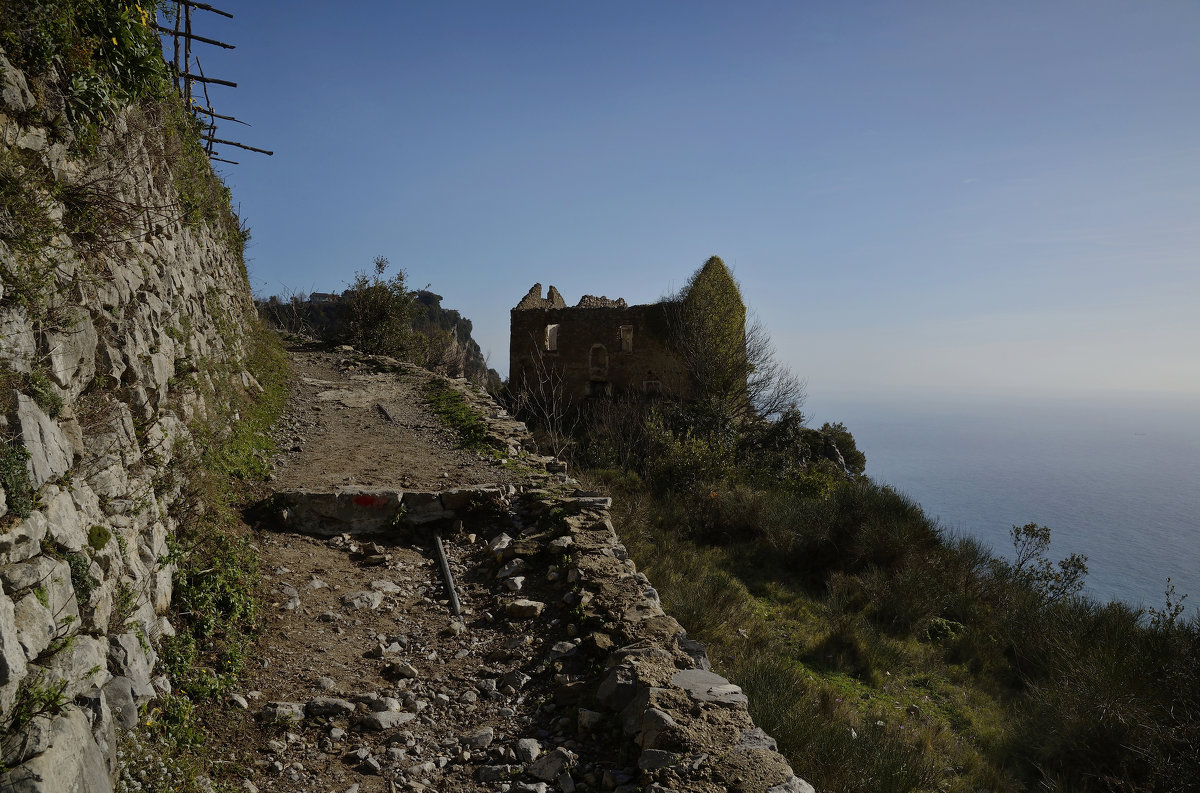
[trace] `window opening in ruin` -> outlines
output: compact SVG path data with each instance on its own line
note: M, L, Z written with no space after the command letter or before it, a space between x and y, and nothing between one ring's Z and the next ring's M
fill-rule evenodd
M593 344L589 356L589 376L593 379L606 379L608 374L608 353L606 347L602 344Z
M545 351L556 352L558 349L558 336L559 324L551 324L546 326L545 331Z
M620 325L621 351L628 353L633 351L633 325Z
M612 384L604 381L593 380L588 382L585 391L586 397L591 397L612 396Z

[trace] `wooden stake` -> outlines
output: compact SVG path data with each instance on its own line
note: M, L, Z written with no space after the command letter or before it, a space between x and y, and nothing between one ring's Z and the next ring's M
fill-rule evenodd
M234 142L221 139L213 138L214 143L225 145L230 145L239 148L264 154L272 157L274 152Z
M235 82L214 78L209 78L202 75L198 75L190 73L184 73L183 77L197 82L218 84L236 88L238 84Z
M184 43L184 67L186 91L185 96L185 102L189 107L192 103L192 86L188 75L191 63L190 57L191 41L191 5L184 1L184 17L185 21L184 28L185 32Z
M200 2L195 2L192 0L177 0L177 3L190 7L194 7L203 10L209 11L228 18L233 18L233 14L217 9L207 4Z
M174 57L173 62L175 75L174 76L174 83L177 92L181 92L180 75L182 72L180 68L180 28L182 8L177 1L174 23Z
M222 47L226 49L236 49L236 46L194 34L189 34L184 32L176 31L154 24L152 27L160 32L169 33L176 36L188 38L197 41Z
M248 123L235 118L235 117L218 114L211 110L197 107L194 111L201 113L217 118L232 121L247 126L253 126Z

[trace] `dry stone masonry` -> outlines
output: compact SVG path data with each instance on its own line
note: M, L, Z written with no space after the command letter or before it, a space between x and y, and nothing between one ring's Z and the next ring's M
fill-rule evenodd
M265 773L253 783L261 790L301 790L332 773L348 787L381 778L401 789L516 793L558 791L803 793L811 789L778 753L774 740L753 724L742 690L713 671L703 647L663 610L654 588L629 557L609 518L610 498L579 490L560 461L531 452L530 436L483 394L459 380L456 386L488 420L492 442L514 463L528 467L525 483L450 489L438 492L345 487L329 492L286 490L275 496L278 524L311 536L328 548L350 553L361 579L335 599L322 584L291 578L279 587L279 608L296 614L310 600L320 622L345 626L350 637L364 614L386 614L385 621L366 628L359 682L347 685L334 670L310 669L317 688L294 692L293 699L259 704L260 720L286 718L294 724L293 740L276 742ZM430 557L434 530L444 535L464 611L451 614L447 590Z
M0 241L0 383L18 383L37 375L41 391L9 385L0 395L0 455L27 475L30 493L0 492L0 791L55 793L110 790L116 769L115 726L136 724L138 707L170 686L155 671L154 639L173 630L164 615L171 599L172 566L163 562L175 523L168 511L181 489L170 475L189 423L207 416L206 394L258 386L242 369L244 322L252 308L242 262L221 235L159 212L132 237L86 257L60 228L37 260L52 263L50 292L44 304L28 293L29 260ZM178 207L171 180L152 177L166 166L154 160L154 131L132 129L128 112L115 120L112 135L122 136L121 157L107 162L79 162L68 155L60 112L39 107L26 79L0 52L0 156L49 172L66 189L84 179L99 179L132 207ZM66 704L59 715L37 715L17 730L12 719L21 707L38 711L51 699ZM64 207L45 195L49 217L62 219ZM17 502L32 495L32 512Z

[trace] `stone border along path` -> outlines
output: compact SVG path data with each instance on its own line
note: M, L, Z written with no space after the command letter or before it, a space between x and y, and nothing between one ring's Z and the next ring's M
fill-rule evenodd
M362 663L351 691L330 672L315 681L324 695L249 704L260 719L285 725L285 740L272 740L255 782L264 789L373 791L554 791L808 793L812 786L796 776L768 734L753 725L742 690L711 671L706 653L661 606L657 593L626 553L608 515L609 499L575 490L562 462L522 451L532 445L524 425L509 418L487 395L462 381L451 381L487 421L494 444L531 469L536 486L497 485L429 492L345 488L334 492L280 491L271 504L282 527L308 536L314 559L330 552L350 554L359 588L338 595L315 575L305 584L286 566L274 570L282 610L315 612L338 633L352 633L368 614L392 627L362 637ZM464 612L455 619L430 546L433 528L443 531Z

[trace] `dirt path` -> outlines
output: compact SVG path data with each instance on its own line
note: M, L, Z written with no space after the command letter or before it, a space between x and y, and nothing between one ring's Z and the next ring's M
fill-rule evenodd
M426 407L420 391L429 374L412 365L397 364L394 371L381 371L371 362L346 351L330 350L321 345L300 343L290 346L295 376L288 414L281 425L280 438L282 451L276 488L323 490L351 486L439 490L454 485L513 482L519 480L497 460L458 449L454 437Z
M446 547L462 604L462 617L452 615L429 534L416 531L377 544L339 535L327 541L267 527L256 539L263 560L264 622L254 661L228 721L215 726L214 749L224 748L248 791L380 793L402 790L476 791L621 790L638 771L622 757L620 729L596 729L600 714L566 708L564 686L593 672L607 645L585 647L552 576L496 575L502 556L489 549L484 535L532 536L538 522L501 497L493 518L474 532L448 536ZM407 367L396 373L375 371L352 354L302 347L292 350L297 379L287 418L281 424L285 442L274 485L279 489L333 490L344 485L439 490L463 484L534 482L487 457L457 450L453 435L425 408L419 392L427 374ZM516 595L536 604L528 614L504 613L498 604Z

